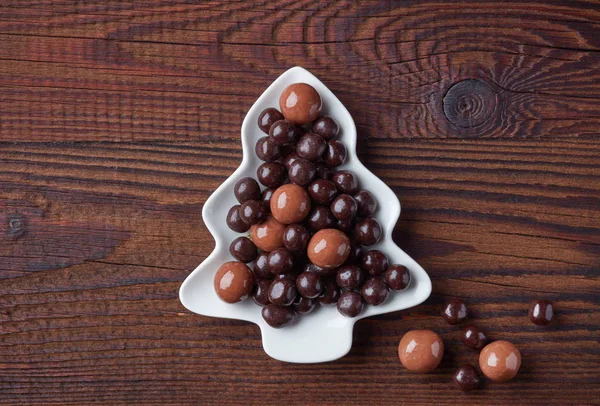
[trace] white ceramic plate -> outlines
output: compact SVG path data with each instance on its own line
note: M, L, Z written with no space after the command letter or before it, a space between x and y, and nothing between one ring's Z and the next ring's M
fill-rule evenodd
M261 330L264 350L269 356L282 361L300 363L326 362L340 358L349 352L352 344L352 332L354 323L361 318L402 310L418 305L429 297L431 290L431 282L424 269L398 247L393 241L391 235L400 213L400 203L393 191L363 165L358 159L356 153L356 130L352 117L344 106L327 87L308 71L300 67L294 67L282 74L258 99L251 108L243 121L241 135L243 150L243 158L240 167L206 200L201 216L216 242L215 250L189 275L180 288L180 300L187 309L201 315L250 321L258 325ZM345 144L348 151L348 159L341 168L353 171L358 177L360 186L370 191L379 203L375 216L383 227L384 235L379 243L369 248L382 250L388 257L390 262L404 265L409 269L412 279L408 288L400 292L392 292L386 302L379 306L367 306L357 318L348 318L338 313L336 307L317 307L311 314L298 316L294 323L281 329L273 329L262 319L261 308L251 300L229 305L218 298L213 288L213 277L220 265L233 259L228 250L230 242L240 235L229 229L226 223L226 215L230 207L237 203L233 193L233 186L240 178L248 176L256 178L256 171L261 162L255 155L254 148L256 141L264 135L257 125L258 114L268 107L278 107L279 96L287 85L302 81L313 86L320 93L323 103L322 115L332 115L342 127L339 139Z

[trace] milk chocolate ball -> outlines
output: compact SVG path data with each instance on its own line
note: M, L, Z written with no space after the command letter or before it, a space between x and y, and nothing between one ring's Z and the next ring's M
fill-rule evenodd
M328 269L335 268L343 264L349 256L351 249L350 239L341 231L334 229L322 229L315 233L309 242L307 254L311 262L319 267Z
M217 295L220 299L228 303L235 303L243 300L249 297L253 287L253 276L251 271L246 264L238 261L231 261L223 264L217 271L214 278L214 288Z
M479 356L479 366L484 375L491 380L500 382L512 379L517 373L521 365L521 356L520 352L515 345L507 341L499 340L491 343L484 347Z
M420 373L425 373L433 371L440 363L444 352L444 344L442 339L436 332L429 330L413 330L406 333L402 338L399 344L398 349L399 358L402 365L410 371Z
M318 116L321 110L322 106L321 98L317 91L310 85L305 83L296 83L288 86L282 93L279 100L280 109L284 117L288 120L300 125L308 124L315 120Z
M283 245L283 234L286 226L278 221L270 215L264 222L251 226L250 231L252 242L261 250L269 252Z
M286 224L299 223L306 217L311 207L311 203L310 198L305 189L295 184L286 184L276 189L271 198L270 203L271 212L274 218L281 223Z

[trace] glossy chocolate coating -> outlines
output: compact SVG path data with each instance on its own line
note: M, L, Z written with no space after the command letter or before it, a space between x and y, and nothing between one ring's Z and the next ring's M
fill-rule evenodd
M288 171L288 175L291 182L301 186L306 186L310 184L316 175L316 170L314 164L308 160L301 158L297 158L291 163Z
M295 184L285 184L276 189L270 201L270 208L272 216L278 221L284 224L300 223L307 216L311 207L311 202L308 194L304 188Z
M291 272L293 268L294 264L294 256L290 251L283 247L278 247L271 251L268 256L267 262L269 270L275 275L285 273Z
M364 275L362 271L358 266L352 265L343 265L337 269L336 281L339 287L348 290L359 289L364 279Z
M521 355L519 350L511 342L501 340L492 342L482 349L479 356L479 366L484 375L491 380L500 382L512 379L517 373L521 365Z
M382 238L383 232L380 224L375 218L371 217L367 217L357 222L357 223L354 229L354 237L356 241L360 244L364 246L369 246L377 243Z
M351 172L346 170L342 170L334 173L331 177L332 181L340 192L348 194L352 194L356 192L358 187L358 181L356 176Z
M241 220L250 225L258 224L266 219L268 214L267 210L262 202L258 200L248 200L243 203L240 208L239 213Z
M331 169L327 167L325 163L321 161L322 162L319 162L315 163L316 174L316 178L321 179L325 179L329 180L331 177L332 173Z
M400 361L404 367L413 372L422 373L427 373L433 371L441 362L444 352L444 344L442 339L436 332L429 330L413 330L406 333L400 341L398 348L398 353Z
M484 332L475 325L467 325L462 329L461 334L461 341L469 348L474 350L479 351L484 348L488 341L488 339Z
M388 266L388 260L386 255L382 252L378 250L371 250L364 253L361 263L361 268L368 273L373 276L377 276L383 274L387 270Z
M309 263L304 266L303 271L306 272L311 272L315 273L323 278L327 278L334 277L336 274L337 270L334 268L322 268L310 263Z
M269 136L273 141L273 143L277 145L281 145L289 143L293 141L296 135L296 126L291 122L287 120L279 120L272 125L269 132Z
M249 200L259 200L261 194L260 187L254 178L246 177L237 181L234 187L234 194L239 203L242 204Z
M458 324L464 320L467 316L467 308L465 303L461 299L453 298L445 303L442 310L442 316L448 324L454 325Z
M316 300L307 298L302 296L297 296L297 297L292 306L295 311L300 314L307 314L313 311L316 306Z
M286 119L292 121L297 124L302 125L310 123L316 119L321 111L322 105L321 97L318 93L311 85L304 83L296 83L290 85L284 89L279 99L279 104L281 112Z
M217 295L220 299L228 303L235 303L244 300L250 295L253 287L253 277L252 273L246 264L238 261L231 261L223 264L217 271L214 278L214 288Z
M285 278L277 278L273 280L269 288L268 295L269 299L271 303L280 306L288 306L292 304L296 298L297 294L295 284L293 278Z
M338 220L336 224L336 228L343 232L347 234L351 234L353 232L355 225L355 217L350 217L350 218L343 220Z
M357 210L357 204L353 198L353 197L347 194L341 194L334 198L330 206L330 209L334 217L339 220L345 220L352 219L356 216Z
M281 157L281 150L279 146L274 142L272 137L265 136L258 140L255 146L255 152L258 158L263 161L274 161Z
M336 219L328 208L323 206L314 206L307 217L307 224L310 229L315 230L320 230L334 227L336 223Z
M537 325L547 325L552 321L554 313L553 312L553 306L551 302L547 300L541 299L533 300L530 305L528 316L531 322Z
M338 192L336 187L334 183L328 180L324 179L317 179L310 184L308 188L308 193L311 199L315 202L320 205L325 205L329 206L334 198Z
M260 201L264 204L266 208L270 208L270 200L275 190L276 189L271 188L267 188L263 190Z
M257 178L260 183L267 187L274 188L278 187L282 184L285 178L285 169L281 163L275 162L265 162L258 167L257 172Z
M372 305L377 306L385 302L389 295L389 289L383 280L376 278L370 278L362 285L361 289L361 293L366 303Z
M361 312L364 305L362 297L358 292L352 291L343 291L340 296L337 302L337 308L339 312L343 315L347 317L354 317L358 316Z
M246 223L241 219L240 214L240 205L234 205L229 209L226 219L226 223L230 229L239 233L243 233L249 231L250 225Z
M261 279L257 281L255 286L254 291L252 296L255 303L260 306L265 306L271 303L269 299L268 293L270 286L273 281L265 279Z
M328 306L336 304L339 298L340 294L339 289L337 285L332 279L327 279L322 282L323 288L323 292L318 298L320 305Z
M287 170L289 171L291 164L295 161L301 157L296 153L294 148L294 151L288 154L286 154L282 160L282 163L286 169Z
M268 134L271 127L276 121L283 120L284 118L280 111L274 108L267 108L261 112L258 118L258 126L264 133Z
M298 141L296 148L296 153L301 157L310 161L314 162L320 160L326 149L327 144L325 140L320 136L316 134L312 133L308 133L303 135Z
M476 370L472 365L468 364L462 364L455 372L453 378L454 382L461 391L466 392L472 391L478 387L480 383L480 378Z
M310 237L308 230L303 226L299 224L292 224L288 225L284 231L283 238L283 245L289 250L295 253L305 253L307 248Z
M273 275L270 271L268 264L268 252L262 252L257 255L253 268L253 273L256 279L272 279Z
M233 257L242 262L247 263L252 261L256 258L257 254L257 250L255 245L249 238L241 236L234 239L230 245L229 251Z
M326 140L329 140L334 137L338 135L339 131L339 126L337 122L333 118L329 116L323 116L316 119L313 123L312 128L312 132L318 134Z
M336 167L342 165L346 161L347 155L347 151L345 145L340 141L336 140L332 140L327 142L326 148L323 154L323 160L327 167L331 168Z
M280 328L285 326L289 324L293 321L295 317L295 313L293 309L289 307L285 307L279 306L273 304L269 304L262 309L261 313L263 318L268 325L274 328Z
M322 268L336 268L343 264L349 256L351 248L350 241L346 235L340 231L335 229L322 229L315 233L309 242L307 252L308 257L312 263Z
M360 190L355 193L353 197L357 203L358 207L358 215L361 217L367 217L372 215L375 211L377 207L377 203L375 199L372 194L368 191L364 190Z
M283 233L286 226L280 223L271 216L270 216L263 222L252 226L250 229L251 238L255 245L261 250L269 252L283 245Z
M410 274L407 268L402 265L395 264L389 266L385 272L385 281L388 286L395 291L399 291L405 289L409 284L411 279Z
M296 287L299 293L304 297L312 299L318 297L322 293L323 287L322 282L320 276L313 272L303 272L296 278Z

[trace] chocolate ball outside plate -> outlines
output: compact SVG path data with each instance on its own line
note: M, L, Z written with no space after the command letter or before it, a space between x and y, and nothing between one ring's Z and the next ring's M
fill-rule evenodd
M531 322L537 325L545 325L549 324L552 320L554 315L553 310L553 306L551 302L547 300L541 299L531 301L528 316Z
M444 353L444 344L442 339L436 332L429 330L413 330L406 333L400 341L398 348L398 353L400 361L405 368L412 372L421 373L427 373L432 371L437 368L441 361Z
M463 364L456 370L454 374L453 379L456 385L461 391L466 392L472 391L478 387L480 383L480 379L479 375L476 370L472 365L468 364Z
M491 343L483 348L479 355L479 365L482 372L489 380L500 382L512 379L518 372L521 365L521 354L517 347L508 341L500 340Z
M464 320L467 316L467 308L465 303L461 299L453 298L445 303L442 310L442 315L448 324L454 325L458 324Z
M238 261L229 261L220 266L215 275L214 280L214 288L217 295L220 299L228 303L235 303L243 300L249 297L253 287L253 277L252 273L246 264Z
M483 349L487 343L488 339L485 333L478 327L474 325L466 325L461 331L461 341L469 348L473 350L479 351Z

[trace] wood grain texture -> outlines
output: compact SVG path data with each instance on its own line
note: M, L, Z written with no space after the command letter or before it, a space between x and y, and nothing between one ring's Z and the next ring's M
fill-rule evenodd
M600 35L599 1L510 2L340 1L158 1L9 0L0 3L0 396L0 405L219 404L488 404L598 404L600 393ZM243 116L258 96L284 69L301 64L319 76L352 113L359 131L359 157L399 195L403 209L393 237L432 276L434 291L428 302L415 308L357 322L351 354L338 361L319 365L290 365L269 359L262 350L258 327L244 322L207 318L188 313L177 300L178 288L189 272L211 252L214 243L200 218L203 201L241 162L240 129ZM474 320L494 339L510 339L522 350L524 366L516 379L506 384L490 384L466 397L452 386L450 373L462 362L476 363L477 355L460 344L458 328L449 326L438 316L442 302L452 296L466 298ZM397 361L396 346L403 332L418 328L431 328L443 334L448 351L437 373L423 376L408 374ZM558 322L544 329L527 321L528 303L532 298L554 299Z

